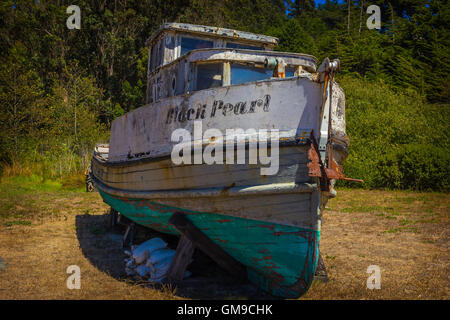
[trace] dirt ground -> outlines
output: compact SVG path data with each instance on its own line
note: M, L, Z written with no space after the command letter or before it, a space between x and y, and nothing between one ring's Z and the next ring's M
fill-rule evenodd
M166 286L157 287L125 277L123 262L125 256L121 247L119 228L112 232L108 226L109 218L108 209L97 193L86 193L81 191L43 190L23 190L2 184L0 188L0 299L182 299L186 298L247 299L271 299L250 284L237 284L201 252L196 252L194 262L189 268L194 275L183 286L176 288ZM448 194L357 190L338 190L338 197L330 201L324 216L320 248L329 278L328 282L315 280L310 289L301 299L449 299L449 220L450 198ZM81 289L68 290L66 283L69 276L66 272L69 265L78 265L81 271ZM368 276L367 268L371 265L378 265L381 271L381 289L368 290L366 283ZM146 239L151 231L139 229L136 242ZM171 247L176 245L176 237L165 237Z

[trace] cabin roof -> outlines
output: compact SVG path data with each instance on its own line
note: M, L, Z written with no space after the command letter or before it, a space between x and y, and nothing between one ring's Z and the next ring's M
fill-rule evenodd
M278 38L264 35L257 34L231 29L224 28L190 24L180 23L163 23L157 31L153 33L151 37L146 41L146 45L148 45L163 32L169 30L178 31L195 34L220 37L238 40L242 40L250 42L257 42L267 44L274 46L278 45Z

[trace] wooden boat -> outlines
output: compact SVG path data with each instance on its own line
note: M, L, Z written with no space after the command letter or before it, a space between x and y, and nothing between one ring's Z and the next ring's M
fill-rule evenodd
M120 117L112 123L109 147L102 144L94 153L92 161L92 180L105 202L123 215L142 225L170 234L178 234L177 230L168 223L172 213L181 212L199 229L230 255L247 267L248 279L273 295L294 298L298 297L308 289L313 279L318 260L321 218L326 201L335 194L333 187L335 179L345 178L340 167L347 154L348 139L345 133L345 99L342 89L332 80L339 67L339 60L331 62L327 59L317 69L317 59L309 55L272 51L278 40L272 37L227 29L176 23L166 23L148 39L149 52L147 104ZM278 129L278 137L268 145L271 152L278 146L279 160L277 174L261 174L267 163L250 163L250 151L254 145L262 142L262 136L253 132L252 128L269 130ZM171 140L172 133L181 127L195 136L183 145L184 155L192 152L193 163L175 164L171 156L176 143ZM201 154L211 149L212 144L216 158L236 159L240 149L246 151L244 164L219 163L207 164L201 161ZM221 137L203 135L210 129L225 133L227 129L243 129L238 136L245 140L244 148L238 149L238 140L230 139L225 134ZM198 150L201 162L195 161ZM227 142L221 146L218 140Z

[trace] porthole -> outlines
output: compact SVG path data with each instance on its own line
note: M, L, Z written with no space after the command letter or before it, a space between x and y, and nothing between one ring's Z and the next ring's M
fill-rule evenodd
M173 97L176 93L176 76L173 76L172 78L171 87L171 91Z

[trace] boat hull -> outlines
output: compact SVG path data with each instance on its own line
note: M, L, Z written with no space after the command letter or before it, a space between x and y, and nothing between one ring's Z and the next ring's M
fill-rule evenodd
M176 212L181 212L208 237L234 258L247 267L248 279L264 290L276 296L291 298L297 298L307 291L313 279L318 259L320 231L311 229L233 216L231 215L189 210L160 203L148 199L130 198L122 197L106 193L100 189L100 193L105 202L125 216L139 224L159 231L164 233L178 235L178 231L169 224L168 219Z
M173 212L185 213L193 224L237 260L247 267L249 280L276 296L296 298L306 292L312 282L317 264L322 211L333 190L323 187L317 175L310 175L311 149L322 138L327 137L327 113L323 107L331 104L331 121L342 135L343 151L338 163L345 158L346 143L343 93L332 100L322 98L323 85L307 77L297 77L261 81L241 85L213 88L161 100L151 105L139 108L115 120L112 125L108 159L93 155L92 178L104 201L117 211L141 225L170 234L179 234L168 222ZM206 130L217 129L224 134L222 141L228 141L227 129L258 130L279 129L279 171L272 175L262 174L263 163L251 164L246 153L245 163L193 163L174 164L170 156L175 143L171 140L172 132L182 128L193 138L187 152L208 148L213 139L203 137ZM248 134L246 141L260 143L260 137ZM237 159L238 146L234 145L231 158ZM196 123L201 125L200 135L196 136Z

